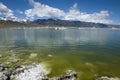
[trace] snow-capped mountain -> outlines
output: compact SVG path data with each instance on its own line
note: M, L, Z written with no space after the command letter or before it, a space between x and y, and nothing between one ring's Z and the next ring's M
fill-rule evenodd
M9 21L18 22L22 23L26 23L28 19L21 18L13 17L4 17L0 18L0 20Z

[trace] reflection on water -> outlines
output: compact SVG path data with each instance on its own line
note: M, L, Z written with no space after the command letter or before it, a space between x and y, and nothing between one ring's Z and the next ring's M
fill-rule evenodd
M99 30L101 29L96 30L84 29L81 30L76 28L74 29L57 30L50 28L52 29L47 29L43 28L39 29L34 28L28 29L29 28L24 29L26 28L17 29L13 28L14 29L0 29L0 44L1 48L3 46L12 46L19 47L36 46L72 46L89 45L87 44L92 45L110 45L115 44L119 45L118 41L119 42L120 41L119 37L120 37L119 33L120 31L118 30L119 31L115 30L117 31L111 30Z

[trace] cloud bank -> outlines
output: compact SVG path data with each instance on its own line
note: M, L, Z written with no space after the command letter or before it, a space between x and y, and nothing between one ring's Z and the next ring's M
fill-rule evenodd
M107 19L108 15L109 17L109 12L107 11L101 11L97 13L95 12L91 14L90 14L83 12L79 11L77 8L77 3L76 3L70 8L69 13L68 11L64 17L65 20L77 20L89 22L102 23L108 23L106 24L112 23L112 21Z
M113 22L113 21L108 19L109 15L110 15L109 12L110 11L104 10L103 10L99 12L95 12L91 13L82 12L77 8L78 6L76 2L74 5L67 11L69 12L65 12L65 11L58 8L52 7L48 5L40 3L41 2L37 2L33 0L29 0L30 5L31 3L32 8L28 9L23 12L24 11L17 10L17 14L18 13L22 15L26 15L26 16L25 20L26 18L29 19L35 19L35 17L42 18L46 17L47 18L51 18L53 17L66 20L73 20L84 21L88 22L101 23L112 24ZM13 11L6 6L2 3L0 3L0 15L3 15L8 18L14 18L18 19L18 18L14 16Z
M6 15L4 16L9 17L13 16L13 11L6 6L2 3L0 3L0 15Z
M52 7L44 4L38 3L40 2L36 2L33 0L29 0L30 4L34 7L25 11L26 16L30 18L34 18L35 16L40 17L55 17L67 20L74 20L83 21L90 22L101 23L105 23L109 24L113 22L112 21L106 18L110 17L109 16L109 12L104 10L99 12L95 12L91 14L83 12L81 12L81 11L77 9L77 5L78 6L76 2L71 8L70 8L68 12L64 12L64 11L57 8Z

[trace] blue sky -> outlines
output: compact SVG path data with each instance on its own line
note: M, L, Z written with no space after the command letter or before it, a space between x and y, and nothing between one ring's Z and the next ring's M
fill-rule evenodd
M12 16L14 16L18 18L29 18L33 19L40 18L51 18L56 17L54 18L59 18L67 20L77 20L90 22L114 24L120 24L120 0L0 0L1 5L0 6L0 15L2 17L7 15L12 14ZM7 9L3 7L3 9L1 6L3 6L3 5L7 7ZM5 9L7 10L4 10Z

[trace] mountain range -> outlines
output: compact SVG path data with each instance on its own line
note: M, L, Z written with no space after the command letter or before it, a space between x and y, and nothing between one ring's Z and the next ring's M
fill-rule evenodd
M49 18L51 19L39 19L32 21L26 20L28 21L23 21L19 22L21 21L17 22L19 21L5 20L0 20L0 27L31 27L35 26L40 27L89 27L93 28L91 27L100 28L120 28L120 25L113 25L109 24L95 23L89 22L75 21L67 20L55 19Z

